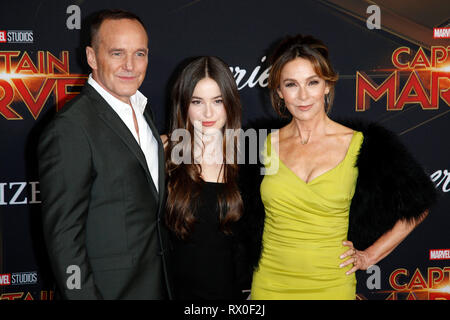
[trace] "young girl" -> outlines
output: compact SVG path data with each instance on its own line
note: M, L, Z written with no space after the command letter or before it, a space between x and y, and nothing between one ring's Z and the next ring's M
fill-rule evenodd
M170 133L161 137L165 145L168 192L166 210L166 223L173 235L173 285L176 299L235 299L242 296L241 289L249 275L239 266L243 264L242 252L238 240L238 231L237 223L242 216L243 204L237 181L238 175L238 166L235 161L227 161L227 154L229 159L237 159L237 136L224 134L227 129L239 129L241 124L241 105L235 81L227 65L217 57L201 57L193 60L183 69L174 86L172 94Z

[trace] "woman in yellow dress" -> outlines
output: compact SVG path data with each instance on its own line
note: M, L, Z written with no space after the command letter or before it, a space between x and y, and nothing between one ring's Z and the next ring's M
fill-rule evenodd
M349 218L358 178L358 156L365 137L364 133L338 123L328 117L334 95L334 87L338 78L329 61L327 47L320 41L311 37L298 35L285 40L275 52L269 78L269 87L273 106L280 115L286 110L293 119L285 126L268 136L265 145L265 167L279 169L273 174L266 174L260 186L261 198L265 208L264 231L262 235L262 249L258 265L254 272L251 293L251 299L355 299L356 282L355 271L366 269L386 256L403 240L426 215L429 202L420 203L411 216L390 217L393 225L374 229L383 231L370 245L358 244L347 241L349 233L349 221L358 220L367 221L358 217L356 207L353 220ZM421 175L421 182L430 194L429 200L433 199L432 183ZM356 222L354 233L366 233L372 227ZM359 195L357 201L361 203Z

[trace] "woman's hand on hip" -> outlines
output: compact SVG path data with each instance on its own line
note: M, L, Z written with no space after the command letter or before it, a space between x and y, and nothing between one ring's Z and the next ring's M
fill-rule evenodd
M348 259L340 264L340 268L343 268L349 264L353 264L353 268L346 272L347 275L350 275L358 270L365 270L369 268L372 264L369 255L366 251L360 251L354 248L352 241L344 241L342 245L349 247L349 249L339 257L342 259Z

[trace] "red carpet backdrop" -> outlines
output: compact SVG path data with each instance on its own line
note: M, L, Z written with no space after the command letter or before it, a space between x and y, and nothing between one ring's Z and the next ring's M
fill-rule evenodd
M36 156L37 139L44 125L68 101L78 94L89 73L84 54L86 39L85 19L93 12L105 8L120 8L140 14L149 31L149 65L146 78L140 90L148 97L161 133L165 132L167 125L167 101L170 85L179 64L187 58L202 55L217 55L229 64L238 85L243 103L243 127L256 128L261 123L277 123L277 116L271 107L267 91L268 53L283 36L299 33L312 35L324 41L329 47L332 61L340 76L336 89L335 103L331 115L332 119L355 118L374 121L397 133L410 151L423 166L435 184L440 196L427 219L389 256L368 271L358 271L357 299L404 300L450 299L450 145L450 47L449 32L450 2L445 0L422 1L418 0L383 1L345 0L276 0L184 0L156 1L17 0L5 2L0 14L0 250L0 299L43 300L52 299L54 286L43 240L40 218L41 201Z

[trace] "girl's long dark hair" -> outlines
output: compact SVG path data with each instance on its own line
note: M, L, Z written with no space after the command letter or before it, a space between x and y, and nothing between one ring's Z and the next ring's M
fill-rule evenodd
M208 56L196 58L186 65L175 82L172 92L170 129L165 150L166 160L166 170L168 177L168 193L165 218L167 226L181 239L186 239L192 231L196 219L195 215L201 190L204 183L201 177L201 165L194 163L193 145L194 141L194 125L189 121L188 112L189 107L195 87L199 81L205 78L210 78L216 81L220 89L227 117L224 129L241 129L241 105L236 83L228 66L217 57ZM222 167L224 187L218 197L218 202L220 218L220 229L227 234L231 233L230 224L240 219L243 209L242 199L237 185L238 167L236 161L228 164L226 148L232 145L233 149L234 159L237 159L238 136L223 134L223 163ZM186 129L190 134L190 141L178 141L173 134L178 129ZM185 157L190 160L179 163L172 158L172 152L177 145L177 155L181 158ZM179 144L185 144L181 148Z

